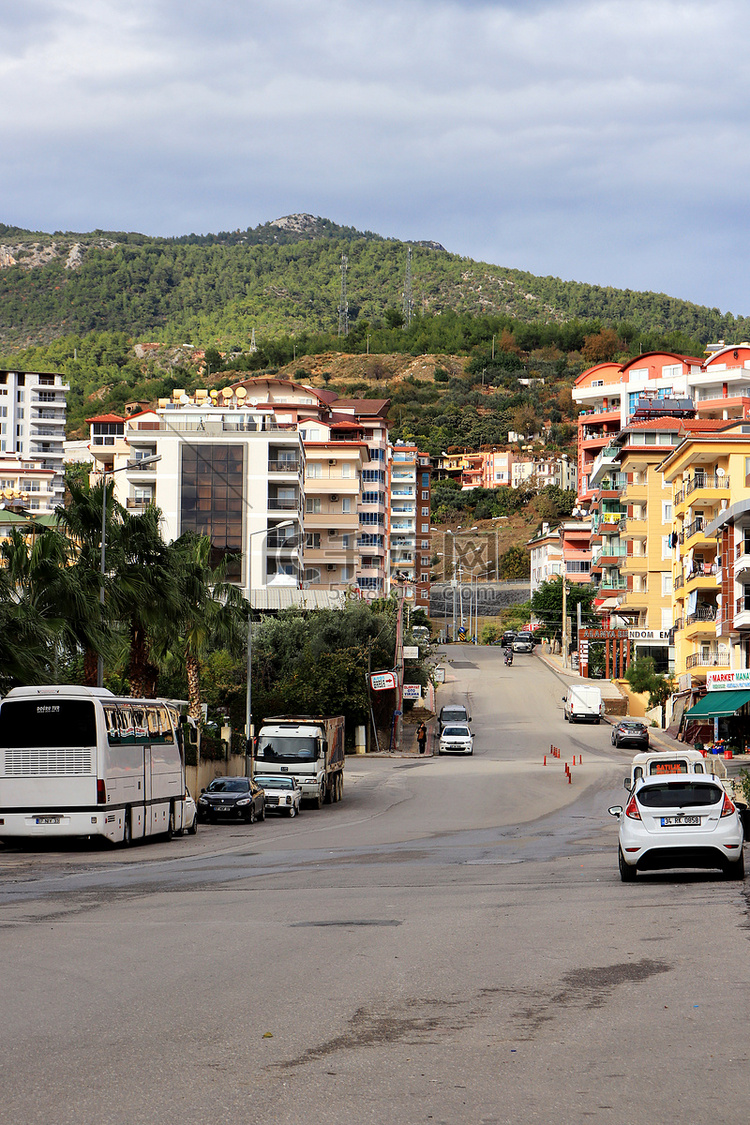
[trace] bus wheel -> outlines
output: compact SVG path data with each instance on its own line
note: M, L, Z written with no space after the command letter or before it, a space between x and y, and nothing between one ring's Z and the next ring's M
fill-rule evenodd
M132 843L132 832L130 820L130 810L126 808L124 812L123 832L122 847L130 847Z

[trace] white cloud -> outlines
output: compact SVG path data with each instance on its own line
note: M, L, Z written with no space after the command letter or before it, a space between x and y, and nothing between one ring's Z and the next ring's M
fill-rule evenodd
M729 247L745 241L748 128L745 111L750 63L742 50L726 50L748 38L750 11L735 0L572 0L512 2L301 0L70 0L45 4L33 1L0 9L0 141L7 156L0 174L3 220L42 229L109 227L167 233L245 226L298 209L402 237L434 237L458 252L541 272L640 288L658 288L742 312L750 302L750 291ZM713 245L729 255L726 270L704 266Z

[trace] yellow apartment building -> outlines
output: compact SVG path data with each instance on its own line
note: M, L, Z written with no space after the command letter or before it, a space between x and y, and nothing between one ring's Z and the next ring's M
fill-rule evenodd
M688 432L682 442L662 461L661 472L673 491L673 603L675 638L675 671L683 688L704 686L708 670L747 668L747 646L742 641L744 622L742 606L736 613L740 599L744 599L743 566L738 571L734 535L734 516L740 516L738 526L742 527L742 505L747 503L747 482L750 469L750 424L715 420L715 430Z
M359 541L359 515L363 468L369 461L368 446L362 441L304 441L305 450L304 585L317 589L344 589L355 585L363 567L363 559Z

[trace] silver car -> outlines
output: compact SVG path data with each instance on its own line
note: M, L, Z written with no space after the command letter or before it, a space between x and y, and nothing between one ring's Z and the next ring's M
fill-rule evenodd
M276 812L282 813L292 818L299 814L301 804L302 790L297 778L291 775L276 775L256 774L254 780L263 790L265 794L265 808L267 813Z

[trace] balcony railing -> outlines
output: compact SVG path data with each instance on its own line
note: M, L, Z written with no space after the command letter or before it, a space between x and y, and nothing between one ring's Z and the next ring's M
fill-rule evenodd
M298 461L286 460L269 460L268 465L269 472L286 472L298 474L300 466Z
M735 612L738 614L744 612L750 612L750 595L743 595L736 599L735 608Z
M735 546L735 559L739 558L740 556L750 554L750 539L744 539Z
M268 502L268 510L298 511L299 506L299 498L287 498L269 497Z
M682 572L675 577L674 582L674 589L676 590L680 588L684 585L685 578Z
M683 528L683 529L679 534L679 543L682 544L693 535L703 530L705 522L703 517L697 517L692 523Z
M723 475L695 474L687 483L685 487L685 496L689 495L694 491L698 489L720 489L729 490L730 486L730 477Z
M688 655L686 659L686 670L697 667L711 667L728 666L728 658L725 654L721 656L717 653L712 652L704 655L697 653Z
M684 624L689 625L698 622L715 622L717 614L717 606L704 606L696 609L693 613L686 616Z
M709 577L718 574L720 569L715 562L693 566L685 576L685 581L689 581L697 577Z

